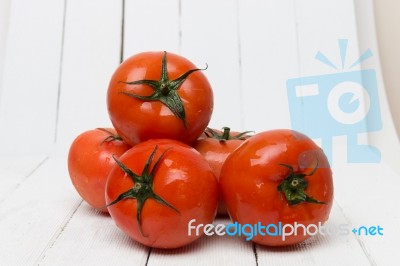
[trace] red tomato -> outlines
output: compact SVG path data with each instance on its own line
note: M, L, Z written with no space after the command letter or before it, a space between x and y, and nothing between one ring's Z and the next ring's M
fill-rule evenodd
M208 164L202 156L192 148L180 142L166 139L164 140L150 140L136 145L117 160L117 165L112 169L108 178L106 189L106 200L110 214L118 227L138 242L148 246L160 248L175 248L183 246L192 242L202 235L188 234L188 224L194 218L197 224L205 224L212 223L216 213L218 194L218 183Z
M324 223L328 218L331 209L333 198L333 188L332 173L326 157L321 149L308 137L298 132L290 130L272 130L257 134L248 139L229 156L225 162L221 171L220 184L222 195L232 220L241 224L249 224L254 225L260 223L264 226L271 224L284 226L289 225L301 224L306 227L312 224ZM286 236L284 241L281 235L273 236L274 230L269 234L264 231L265 236L258 234L251 239L255 242L263 245L276 246L291 245L302 241L310 237L306 229L306 236L303 229L299 228L297 235ZM308 232L314 234L314 228Z
M187 143L195 141L203 132L210 120L213 109L213 95L211 87L205 75L188 60L172 53L160 52L145 52L133 56L124 61L116 70L111 79L108 90L107 101L109 116L119 135L128 143L132 145L150 139L165 138L178 140Z
M239 132L230 132L230 128L224 127L222 133L221 131L208 128L204 133L204 136L200 138L195 142L193 146L196 150L200 152L209 164L218 180L219 178L221 169L227 157L246 139L251 136L245 135L250 132L237 133ZM226 206L220 198L218 209L218 214L225 215L227 214Z
M91 206L97 208L104 207L106 203L104 198L106 180L109 172L115 163L111 156L115 155L117 158L131 147L124 143L116 134L114 129L109 128L107 129L95 129L84 132L77 137L70 146L68 158L68 169L71 180L75 188L81 197ZM105 208L101 210L107 211Z

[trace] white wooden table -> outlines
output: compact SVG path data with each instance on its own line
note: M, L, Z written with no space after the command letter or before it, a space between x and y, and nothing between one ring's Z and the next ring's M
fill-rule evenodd
M379 59L374 32L372 2L357 0L323 1L311 0L259 1L247 0L225 1L155 0L144 1L116 0L13 0L4 2L1 13L6 24L2 25L0 82L0 265L282 265L400 265L400 255L398 251L399 225L398 189L400 185L400 145L395 133L386 98L385 88L380 75ZM369 47L375 55L360 67L375 69L377 74L383 130L361 136L360 140L375 145L382 153L382 162L353 164L346 161L346 138L338 137L334 139L333 167L335 188L335 202L328 223L333 226L344 224L354 227L379 225L383 228L384 236L346 235L316 236L299 245L280 249L259 246L238 237L204 237L192 245L176 250L156 250L139 245L118 230L110 217L97 212L80 199L71 184L66 167L68 147L78 134L92 128L110 126L105 101L107 86L111 75L122 59L141 51L154 50L166 50L184 55L201 67L207 63L209 67L205 73L213 86L215 97L215 109L210 126L218 128L229 125L232 129L261 131L269 129L291 127L285 81L297 77L332 73L332 69L313 59L317 51L323 51L340 64L337 39L348 39L348 57L353 60ZM217 218L216 223L229 223L228 218Z

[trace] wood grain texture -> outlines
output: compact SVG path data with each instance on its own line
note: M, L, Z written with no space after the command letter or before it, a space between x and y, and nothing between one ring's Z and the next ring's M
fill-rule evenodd
M42 253L63 228L81 202L73 188L68 176L66 167L65 156L51 158L42 164L35 172L25 179L23 183L4 200L0 203L0 220L1 224L0 231L1 238L0 245L0 254L2 263L6 265L23 265L35 263Z
M106 95L109 81L114 70L119 64L120 53L122 9L121 1L94 0L86 1L68 0L66 7L65 29L63 51L62 69L57 129L57 144L67 148L81 132L99 127L107 127L111 125L108 115L106 103Z
M179 1L177 0L166 1L160 0L139 1L129 0L125 0L124 25L124 51L123 56L126 58L140 52L149 51L169 51L175 53L179 53L180 33L180 26Z
M397 251L397 243L400 232L398 225L400 221L400 217L395 210L397 210L397 189L399 177L387 164L376 164L342 165L335 169L336 200L340 204L343 213L353 227L358 228L361 226L381 226L383 229L383 236L375 235L366 235L364 231L356 238L371 262L376 263L376 265L394 265L400 263L400 255Z
M215 1L209 0L200 2L190 1L182 1L181 8L181 53L192 60L198 67L203 68L208 64L208 69L203 71L209 80L214 92L214 109L211 121L209 126L219 129L226 126L236 131L244 131L244 118L242 115L242 91L240 61L240 46L238 26L238 6L236 1Z
M34 156L17 156L1 156L0 165L0 203L13 193L20 185L24 183L26 179L30 177L41 165L47 161L49 157L44 155L38 155Z
M148 257L149 249L131 239L117 228L109 215L100 212L92 208L84 202L83 202L70 218L68 222L60 233L43 253L39 260L39 265L128 265L132 264L137 265L145 265Z
M274 128L290 128L290 123L289 114L287 106L286 87L286 80L290 77L296 76L298 72L298 59L296 41L296 26L295 22L293 1L283 1L278 5L273 1L239 1L240 42L241 52L242 86L244 126L248 130L253 130L257 132Z
M319 234L309 239L302 243L292 246L281 248L270 248L257 245L257 252L259 265L344 265L368 265L370 262L365 255L363 250L353 233L349 231L347 235L338 235L334 234L330 235L323 235ZM326 228L333 228L330 230L338 230L339 226L346 225L348 221L342 212L342 209L335 203L333 206L330 217L327 223L325 224Z
M152 251L147 265L172 265L183 266L188 264L193 265L211 265L215 266L223 264L230 265L255 265L256 261L251 242L244 241L238 237L222 236L212 235L214 236L204 236L192 244L176 250L161 250L153 249ZM217 218L213 224L228 224L229 220L225 218Z
M0 122L1 126L0 135L0 154L22 154L46 152L53 146L54 140L60 60L62 40L63 0L43 0L37 1L17 0L11 2L9 20L9 26L6 46L7 50L5 57L2 85L2 94L0 100ZM11 145L7 145L12 139L17 140ZM29 131L29 137L26 136Z

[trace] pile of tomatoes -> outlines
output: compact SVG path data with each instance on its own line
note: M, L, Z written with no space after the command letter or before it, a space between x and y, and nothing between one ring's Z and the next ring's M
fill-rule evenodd
M213 109L213 94L211 86L202 69L197 68L187 58L167 52L145 52L130 57L119 66L111 78L107 94L108 113L114 128L100 128L87 131L79 135L71 145L68 157L68 168L71 180L78 193L88 204L110 214L116 225L135 240L145 245L160 248L177 248L188 244L199 238L202 234L188 234L188 223L194 219L196 225L212 224L217 215L229 215L232 221L241 224L291 224L300 223L304 225L323 223L328 219L333 199L333 186L331 169L324 153L310 138L298 132L287 129L268 130L257 134L232 132L227 126L220 130L208 128ZM281 246L298 243L311 236L305 233L286 237L284 241L279 236L257 235L251 240L262 245Z

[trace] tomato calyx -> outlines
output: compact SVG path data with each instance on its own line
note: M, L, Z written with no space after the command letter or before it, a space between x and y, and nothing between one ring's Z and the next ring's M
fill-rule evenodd
M283 180L277 187L278 191L283 192L288 203L291 206L299 204L305 202L317 204L327 204L317 200L306 194L305 190L308 186L308 181L304 178L307 176L312 176L316 171L318 167L318 162L314 169L309 174L299 173L295 173L293 168L291 165L283 164L279 164L289 169L290 171L287 177L283 179Z
M147 96L143 96L132 93L126 92L119 92L130 97L145 101L160 101L170 109L176 117L183 121L185 128L186 126L186 117L185 112L182 101L177 91L189 75L194 72L202 70L206 70L208 68L207 64L204 69L198 69L198 68L189 70L174 80L170 80L168 76L167 63L167 52L164 51L164 55L162 61L161 71L161 75L160 80L140 80L127 82L119 81L125 84L132 85L147 85L151 87L154 91L152 95Z
M178 210L154 192L153 187L153 181L155 173L159 164L164 157L169 148L163 152L155 163L153 167L150 172L149 167L153 160L157 149L157 146L156 146L147 160L144 167L141 175L134 174L134 172L113 156L114 159L118 166L131 178L134 183L133 187L119 195L116 199L107 205L105 206L107 207L111 206L123 200L128 199L137 199L137 208L136 217L140 233L145 236L142 231L141 224L141 214L143 207L145 203L148 199L153 199L159 203L171 209L180 214Z
M224 142L228 140L244 140L247 138L246 134L250 133L253 131L248 131L242 132L234 136L230 134L230 128L228 127L223 127L223 132L221 133L219 133L212 129L207 127L207 128L204 132L204 133L207 137L208 138L214 138L221 141L222 142Z
M104 139L101 143L102 145L105 142L119 141L123 141L123 140L119 135L115 134L112 132L104 128L97 128L97 130L100 130L109 134L109 136Z

